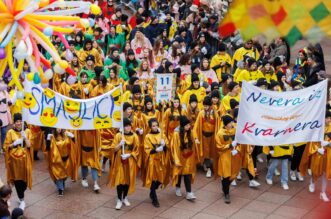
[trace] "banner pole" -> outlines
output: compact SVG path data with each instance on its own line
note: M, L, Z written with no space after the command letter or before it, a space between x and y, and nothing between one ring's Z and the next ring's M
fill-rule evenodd
M121 130L122 134L122 140L124 140L124 127L123 123L124 119L123 106L123 90L122 83L120 83L121 100L121 112L120 110L121 114L121 124L122 130L121 128L122 132ZM122 145L122 154L126 153L125 152L124 149L124 145Z

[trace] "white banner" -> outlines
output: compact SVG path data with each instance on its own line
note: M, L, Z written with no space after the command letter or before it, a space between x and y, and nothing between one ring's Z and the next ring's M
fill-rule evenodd
M176 74L170 73L168 74L157 74L155 75L156 79L156 82L154 87L156 95L156 103L158 104L162 101L169 101L175 97L176 87Z
M47 88L43 89L40 85L36 85L32 82L26 81L24 84L24 99L22 100L23 104L23 119L29 124L40 126L44 126L56 128L76 130L91 130L115 127L120 128L122 124L121 115L121 87L117 87L101 96L89 99L74 99L66 97Z
M327 79L315 85L298 91L278 92L263 90L244 81L243 83L239 111L236 134L235 138L238 143L256 145L266 146L298 143L300 142L319 141L323 140L324 132L325 115L327 91Z

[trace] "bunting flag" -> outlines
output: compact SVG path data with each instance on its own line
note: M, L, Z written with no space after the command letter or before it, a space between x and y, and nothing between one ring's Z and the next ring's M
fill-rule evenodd
M230 8L224 19L219 27L219 32L222 37L229 36L237 30L239 30L245 41L259 35L264 35L267 39L269 41L278 37L285 37L290 45L294 45L296 41L305 38L313 43L317 43L325 36L331 37L331 0L255 0L234 0Z

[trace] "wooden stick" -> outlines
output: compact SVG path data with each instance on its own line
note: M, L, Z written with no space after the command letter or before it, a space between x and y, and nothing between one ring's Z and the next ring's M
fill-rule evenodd
M122 135L122 140L124 140L124 127L123 123L124 119L123 104L123 90L122 83L120 83L121 100L121 119ZM125 154L124 145L122 145L122 154Z

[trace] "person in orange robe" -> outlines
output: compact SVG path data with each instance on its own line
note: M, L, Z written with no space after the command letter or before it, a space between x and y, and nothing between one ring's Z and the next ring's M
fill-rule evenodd
M156 118L151 118L148 122L149 128L151 131L145 136L144 143L145 161L144 159L146 170L146 175L144 185L145 187L150 188L150 196L152 203L154 207L160 207L156 192L160 185L162 185L162 188L165 188L169 181L166 176L170 175L166 173L169 171L168 165L169 155L168 145L167 147L162 131L159 128L159 124Z
M111 147L113 151L112 162L111 170L110 170L108 178L109 180L109 187L111 188L116 187L117 191L117 200L115 208L117 210L121 210L123 203L126 207L131 205L129 201L127 196L134 193L136 184L136 179L139 157L139 142L137 134L133 132L131 122L128 118L123 118L123 133L117 133L115 137Z
M69 176L73 181L77 180L77 173L76 169L78 169L77 160L76 155L77 157L77 151L74 145L75 137L73 133L60 129L55 129L52 134L48 134L47 140L50 140L50 150L48 156L49 157L48 162L49 171L51 178L57 186L58 192L58 196L64 196L65 181Z
M329 202L330 200L328 197L326 192L328 180L331 180L331 112L327 110L325 118L325 131L324 140L320 142L309 142L307 145L303 154L299 169L301 173L305 176L308 169L311 169L311 178L309 187L309 191L313 193L315 190L315 182L321 177L322 181L320 196L320 199L325 202Z
M230 198L229 190L231 182L235 179L239 172L241 167L242 160L239 153L240 147L234 139L235 131L234 121L232 117L228 115L222 116L223 127L218 132L215 139L216 141L216 145L218 152L220 155L218 161L218 175L222 178L221 183L222 181L222 188L224 195L224 202L227 204L231 203Z
M30 146L31 132L29 129L22 130L22 116L19 112L14 115L14 127L7 132L5 140L3 147L5 154L5 159L7 180L8 184L14 185L19 199L19 206L23 211L25 207L24 194L27 188L32 189L32 170L33 154L33 150Z
M218 120L218 116L217 112L213 109L212 104L211 97L207 95L203 101L203 110L199 112L198 116L195 123L193 130L193 135L195 139L195 144L199 145L199 149L198 154L199 162L202 162L206 170L206 177L212 177L212 169L213 167L212 162L217 160L217 157L215 145L215 135L217 132ZM216 169L215 165L214 166Z
M173 185L176 186L176 191L175 189L176 196L181 197L182 195L180 188L182 178L184 178L184 182L186 191L186 200L193 200L197 198L192 191L191 186L194 181L196 173L196 147L191 129L191 123L189 119L185 116L180 116L180 126L176 128L172 139L170 144L173 151L172 155L172 159L174 163L173 172Z

